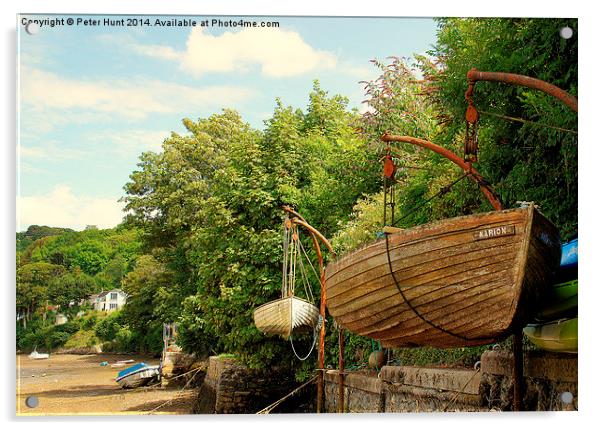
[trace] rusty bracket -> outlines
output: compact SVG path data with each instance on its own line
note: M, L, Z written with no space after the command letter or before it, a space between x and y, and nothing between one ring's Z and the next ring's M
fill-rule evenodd
M384 156L383 171L383 176L390 180L394 180L395 175L397 168L395 164L392 159L390 146L387 146L386 151L386 155Z
M408 136L403 136L388 134L384 134L380 139L386 142L399 142L408 143L428 149L441 155L460 167L472 180L476 182L482 192L491 204L495 210L502 210L503 207L495 191L488 182L484 178L470 163L465 161L453 152L429 141Z
M509 73L495 72L483 72L473 68L467 72L467 77L469 89L467 92L472 91L476 82L481 81L486 81L507 83L512 85L523 86L547 93L559 100L571 109L576 112L578 111L578 102L577 98L558 87L545 81L523 75Z
M465 114L466 126L464 149L464 160L470 163L478 161L478 140L477 125L479 117L478 111L475 107L473 98L474 94L474 83L469 83L469 86L465 94L465 98L468 103L468 106Z

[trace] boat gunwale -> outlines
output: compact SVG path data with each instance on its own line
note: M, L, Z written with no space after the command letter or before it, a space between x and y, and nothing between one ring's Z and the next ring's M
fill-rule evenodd
M524 224L525 218L522 213L529 210L533 210L534 206L531 202L530 206L501 210L503 211L493 211L461 216L434 221L419 225L402 229L398 232L391 234L392 237L402 234L418 235L419 230L435 229L438 228L442 230L445 225L454 222L476 217L480 218L491 216L514 213L522 216L515 222ZM378 245L386 239L378 238L359 247L339 255L325 267L325 273L327 281L330 277L344 269L342 268L333 269L342 262L353 256L370 248ZM395 249L423 241L429 240L433 237L444 237L461 232L473 230L480 227L475 226L462 229L454 230L454 232L448 234L435 232L427 236L417 238L397 245L390 249ZM499 222L504 223L501 219Z

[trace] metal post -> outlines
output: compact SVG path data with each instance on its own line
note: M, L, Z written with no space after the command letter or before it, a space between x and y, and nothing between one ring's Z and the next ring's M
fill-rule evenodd
M322 318L322 323L320 331L318 354L317 385L317 413L322 413L324 406L324 354L325 332L326 318L325 320L326 306L325 279L325 273L323 267L323 260L317 240L313 234L312 237L317 251L320 270L321 297L320 306L320 314Z
M523 409L522 401L523 395L523 353L522 330L518 329L513 336L513 409L515 411L522 411Z
M345 413L344 406L345 399L344 392L344 377L345 379L344 362L345 337L344 329L340 326L338 335L339 349L339 376L338 409L339 413Z
M286 206L282 209L294 216L291 221L303 227L309 231L317 256L320 274L320 293L321 297L320 302L320 313L322 321L319 340L318 349L317 378L317 413L321 413L324 409L324 351L326 323L326 298L325 275L323 258L319 243L320 240L327 248L332 255L336 256L328 240L317 230L306 222L304 218L290 207Z

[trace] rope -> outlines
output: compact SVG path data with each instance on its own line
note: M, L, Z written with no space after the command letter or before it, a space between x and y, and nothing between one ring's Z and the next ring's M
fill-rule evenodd
M436 329L451 336L467 341L486 339L487 338L469 338L452 332L440 326L425 318L412 304L406 297L396 277L393 269L392 264L390 253L389 242L389 235L385 233L385 238L387 255L388 265L390 273L401 296L403 300L414 313L418 317L427 324Z
M317 379L317 375L306 381L306 382L292 391L288 394L265 408L257 412L256 414L268 414L280 404L285 400L312 382Z
M316 344L317 336L317 335L321 328L322 324L322 317L320 314L318 321L318 323L314 329L314 333L313 338L312 345L309 351L306 356L302 357L300 357L296 351L293 343L292 336L289 336L289 338L293 351L295 355L300 361L304 361L310 356L313 351Z
M410 215L416 212L417 208L424 206L434 199L440 197L445 194L451 191L452 187L458 183L470 174L466 173L448 185L442 188L439 192L428 199L424 202L416 205L412 208L407 213L392 224L392 227L396 225L401 221L405 219ZM386 212L386 207L385 210Z
M508 116L491 112L487 112L481 111L482 114L491 116L510 121L519 122L524 124L528 124L546 128L548 128L573 134L577 135L578 133L577 131L563 128L546 124L542 124L537 122L515 117Z
M314 266L311 262L307 253L302 243L300 242L301 249L306 258L310 265L315 276L318 281L320 280L320 276L318 275L316 270Z
M282 286L281 297L286 297L288 286L287 278L288 274L288 257L289 235L289 231L286 227L286 224L289 219L287 214L285 218L285 226L283 234L283 258L282 281Z
M312 291L311 284L307 276L307 272L305 268L305 265L303 261L303 257L301 253L301 241L297 240L296 244L297 250L297 255L301 255L300 256L297 261L300 267L301 275L302 280L306 296L309 301L314 302L313 292ZM311 261L310 264L311 266Z
M475 372L462 388L457 392L454 396L446 405L443 409L443 412L446 412L448 407L449 407L454 404L457 399L461 393L468 385L481 370L480 368L475 371Z
M194 379L194 376L201 370L203 369L199 368L198 368L192 378L177 392L175 397L166 401L148 412L148 414L150 414L155 411L169 404L178 398L179 396L188 386Z

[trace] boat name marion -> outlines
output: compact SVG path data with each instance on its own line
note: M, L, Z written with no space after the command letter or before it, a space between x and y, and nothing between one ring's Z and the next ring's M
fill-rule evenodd
M494 227L481 230L474 232L474 240L479 240L502 236L513 235L515 234L515 225L511 225L507 226Z

